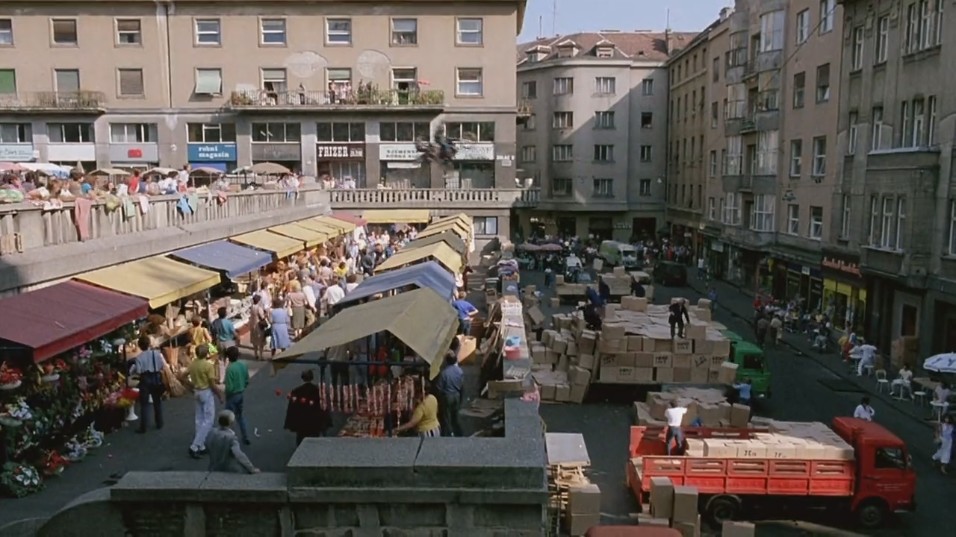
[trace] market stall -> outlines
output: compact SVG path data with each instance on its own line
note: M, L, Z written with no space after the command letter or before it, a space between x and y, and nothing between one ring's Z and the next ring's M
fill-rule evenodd
M189 265L164 256L157 256L112 266L79 275L74 279L129 295L145 298L152 310L207 290L220 283L220 277L218 273Z
M303 226L296 223L291 223L268 228L268 231L303 242L308 249L324 243L331 238L329 233L309 227Z
M349 223L357 227L362 227L366 226L368 222L364 220L361 216L345 211L333 211L329 216L337 220Z
M450 222L455 222L470 230L473 228L473 218L464 213L458 213L458 214L437 218L431 221L430 226L441 225Z
M273 253L276 259L280 260L291 256L301 251L305 248L305 243L301 240L295 239L266 230L257 231L236 236L229 239L232 242Z
M381 264L375 268L375 272L379 273L426 261L433 260L438 262L450 273L456 275L461 273L464 263L460 255L448 245L442 243L438 243L419 248L402 250L387 259Z
M409 243L405 246L405 250L418 248L438 243L443 243L447 245L463 256L468 255L468 247L460 237L451 231L446 231L441 233L432 235L422 238L417 238Z
M192 264L221 272L228 278L232 279L255 271L270 264L273 260L271 254L263 251L233 243L226 240L222 240L176 251L169 255L173 257Z
M393 291L397 293L410 287L416 289L426 288L434 291L449 302L454 298L456 287L455 278L444 268L434 260L387 272L366 279L350 292L336 305L337 309L347 308Z
M295 222L297 225L318 231L327 233L332 239L350 233L355 229L355 225L345 222L336 220L330 217L316 217Z
M469 227L458 221L449 221L447 222L430 225L424 230L418 234L418 238L423 238L445 232L450 231L456 234L467 244L471 242L473 235Z
M363 212L362 217L368 224L427 224L431 218L429 209L371 209Z

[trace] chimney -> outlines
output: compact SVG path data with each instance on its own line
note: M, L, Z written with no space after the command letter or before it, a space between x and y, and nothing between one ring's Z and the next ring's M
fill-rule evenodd
M675 51L674 41L674 37L670 28L668 27L664 32L665 49L665 53L669 55L670 54Z

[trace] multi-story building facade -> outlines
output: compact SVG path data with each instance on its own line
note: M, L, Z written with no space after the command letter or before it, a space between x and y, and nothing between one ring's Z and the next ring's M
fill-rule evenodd
M517 131L519 178L529 178L541 186L541 199L536 211L519 214L525 234L538 226L543 233L623 240L654 236L663 223L668 71L663 67L671 51L684 47L692 34L602 31L545 38L518 47L517 95L531 113Z
M98 167L204 166L227 170L265 161L277 162L312 176L351 177L359 188L478 188L513 187L516 119L515 73L512 65L499 59L512 56L526 0L487 0L456 2L388 0L373 4L358 0L270 2L213 0L86 2L70 1L32 2L11 0L0 6L0 160L39 161ZM460 143L452 170L419 165L414 141L431 137L441 131Z
M846 25L843 37L843 65L839 76L842 87L839 114L839 184L834 196L834 223L827 234L837 251L825 261L836 269L852 273L867 300L864 332L884 348L900 335L920 336L920 357L956 349L956 173L953 166L956 100L951 91L956 75L948 62L956 60L956 9L947 1L843 0Z

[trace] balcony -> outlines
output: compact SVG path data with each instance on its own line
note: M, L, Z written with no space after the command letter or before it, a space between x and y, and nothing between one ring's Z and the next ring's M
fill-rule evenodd
M356 111L385 111L389 110L439 112L445 108L445 99L444 92L440 90L384 90L373 87L357 89L347 93L309 90L277 91L267 90L247 90L233 91L226 107L236 111L255 111L271 113L284 111L321 110Z
M354 189L339 189L329 191L332 210L351 209L394 208L474 209L479 208L503 209L536 207L540 200L540 189L530 189Z
M0 95L0 110L10 112L39 113L64 112L101 114L106 112L106 98L104 93L95 91L79 91L77 92L20 92L16 94Z
M757 124L752 115L741 119L739 125L739 134L747 134L755 132L757 129Z
M516 120L518 125L525 125L533 114L533 106L530 100L522 99L517 103L516 112Z
M775 233L770 231L757 231L739 226L725 226L723 232L723 237L734 243L752 248L764 248L768 247L774 243Z
M752 192L753 188L753 176L749 175L730 175L726 174L721 176L722 190L726 193Z

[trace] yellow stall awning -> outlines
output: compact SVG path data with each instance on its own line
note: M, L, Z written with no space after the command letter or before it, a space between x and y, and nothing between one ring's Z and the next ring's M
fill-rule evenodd
M471 229L456 221L451 221L449 222L427 226L422 232L418 233L418 237L421 238L426 237L448 231L452 231L465 241L468 242L471 240Z
M362 218L370 224L395 224L399 223L410 224L421 224L428 223L431 217L429 209L373 209L362 212Z
M304 241L291 238L265 230L257 231L229 238L230 241L266 251L273 252L277 258L282 259L304 250L305 246Z
M473 219L465 213L458 213L458 214L436 218L429 225L435 225L442 224L448 222L458 222L467 227L471 227L473 224Z
M310 219L318 222L323 223L341 230L345 233L352 232L357 226L353 223L329 216L323 215Z
M268 231L304 242L307 247L311 248L323 243L329 238L329 234L323 231L313 229L293 223L270 227Z
M146 299L152 309L166 305L178 299L188 297L208 289L220 283L220 273L189 265L164 256L156 256L105 268L79 275L75 279L118 292Z
M453 275L460 274L463 264L462 256L443 241L418 248L402 250L387 259L375 269L376 273L392 270L411 264L433 259L438 262Z
M334 239L348 233L340 227L335 227L315 219L307 219L293 223L296 225L323 233L327 235L329 239Z

